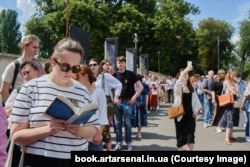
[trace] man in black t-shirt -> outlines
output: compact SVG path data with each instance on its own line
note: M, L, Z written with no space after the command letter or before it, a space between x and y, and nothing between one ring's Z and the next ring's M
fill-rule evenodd
M131 124L132 116L132 111L137 98L141 93L143 89L143 86L141 82L135 73L131 71L126 70L126 60L124 56L121 56L116 59L118 71L113 75L122 83L122 90L120 96L120 100L117 105L118 109L118 112L114 115L116 134L116 145L114 149L113 148L114 151L119 150L121 149L122 139L122 127L123 123L122 121L124 117L125 132L127 147L127 151L132 151L132 128ZM135 90L135 85L137 88L136 92Z

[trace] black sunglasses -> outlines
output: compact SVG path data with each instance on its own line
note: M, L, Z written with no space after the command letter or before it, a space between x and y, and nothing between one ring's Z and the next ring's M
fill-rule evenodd
M92 66L97 66L97 63L93 63L95 64L89 64L90 68Z
M55 57L54 59L55 61L59 66L61 70L61 71L65 72L69 72L71 70L72 73L76 73L80 72L81 68L80 69L80 65L76 65L71 67L70 64L66 63L59 63Z

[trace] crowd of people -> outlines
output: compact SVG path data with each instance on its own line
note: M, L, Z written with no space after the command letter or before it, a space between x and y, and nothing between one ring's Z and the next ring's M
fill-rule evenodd
M8 144L6 138L13 138L15 143L15 155L12 162L13 166L18 166L21 151L19 145L26 146L24 164L35 167L56 165L63 166L70 166L70 151L103 151L105 146L106 151L116 151L121 150L125 138L126 150L132 151L132 128L137 128L137 139L143 140L143 127L147 127L147 114L151 112L157 112L160 103L170 103L174 105L183 104L185 114L174 119L176 130L176 146L179 151L184 150L184 145L187 145L187 150L193 150L195 142L196 119L203 118L205 128L212 126L217 126L217 131L222 132L225 128L225 144L229 145L238 139L233 136L233 128L237 123L237 116L241 112L245 112L249 121L250 83L243 82L240 76L236 76L236 72L231 69L226 74L224 69L219 70L215 77L213 70L209 71L207 76L203 77L198 74L193 75L189 74L193 69L192 63L188 65L175 76L163 76L159 78L155 75L148 76L148 72L140 75L126 69L126 59L123 55L116 58L117 71L109 60L100 61L95 58L90 59L87 64L81 64L84 54L84 50L78 42L68 38L62 39L55 45L53 54L43 66L35 57L39 48L40 40L36 35L28 34L19 45L22 50L22 56L8 65L2 75L1 94L2 98L1 115L2 123L1 131L0 157L6 157L0 159L0 163L5 162L7 154L4 146ZM52 119L46 117L44 113L50 104L58 95L62 95L69 99L78 108L92 102L98 104L98 111L84 124L70 124L64 120ZM217 97L224 93L233 93L235 100L240 102L238 106L231 105L219 107ZM246 127L246 141L250 142L249 122L248 120ZM115 133L115 146L113 149L111 133L112 129ZM6 117L2 116L4 111Z

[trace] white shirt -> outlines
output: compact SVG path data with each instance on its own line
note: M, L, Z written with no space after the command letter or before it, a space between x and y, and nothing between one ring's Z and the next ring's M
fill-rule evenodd
M104 86L105 94L106 96L110 96L112 95L110 93L113 88L115 91L115 95L120 96L120 95L122 88L122 83L116 78L110 74L108 73L104 73ZM96 83L95 81L95 86L101 88L103 87L102 82L103 84L103 73L100 73L97 78Z

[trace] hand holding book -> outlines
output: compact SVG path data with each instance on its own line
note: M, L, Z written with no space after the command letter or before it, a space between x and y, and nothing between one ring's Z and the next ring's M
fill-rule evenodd
M95 114L98 107L95 103L90 103L85 105L81 108L78 108L73 105L66 97L62 96L57 96L50 105L45 112L45 115L51 118L59 119L64 120L71 124L85 124L91 117L91 116Z

